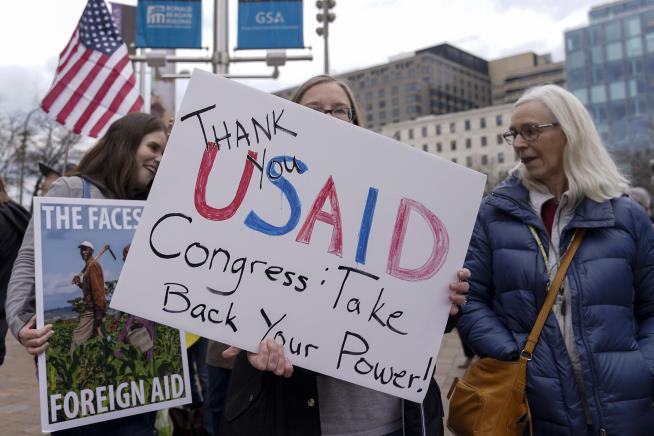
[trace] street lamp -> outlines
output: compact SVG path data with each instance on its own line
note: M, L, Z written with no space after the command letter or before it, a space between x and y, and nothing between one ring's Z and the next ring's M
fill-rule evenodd
M316 0L316 7L321 11L316 16L317 21L323 25L316 27L316 33L324 38L324 73L329 75L329 54L328 47L329 23L335 21L336 15L329 10L336 6L336 0Z

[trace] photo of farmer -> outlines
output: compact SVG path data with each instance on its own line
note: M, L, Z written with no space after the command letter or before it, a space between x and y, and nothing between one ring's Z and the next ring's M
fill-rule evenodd
M54 333L48 340L48 347L39 359L39 380L41 396L41 418L43 431L59 431L81 426L78 434L91 434L91 428L102 428L113 425L120 426L129 416L151 429L157 410L182 405L191 401L184 339L179 330L113 309L110 304L144 205L139 201L94 199L38 198L35 202L35 268L36 303L43 324L51 325Z
M106 313L105 291L103 270L98 261L93 257L94 249L94 245L88 241L82 241L78 247L80 251L80 255L85 264L80 274L74 276L72 280L73 284L81 288L83 295L83 311L80 316L79 323L73 332L71 347L70 352L73 353L76 347L84 343L89 339L96 336L105 337L102 326ZM108 245L104 247L110 251Z

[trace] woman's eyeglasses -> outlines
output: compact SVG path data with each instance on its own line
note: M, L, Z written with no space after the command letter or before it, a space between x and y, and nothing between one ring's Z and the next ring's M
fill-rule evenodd
M546 128L558 126L560 123L554 122L555 123L537 124L530 124L522 126L519 131L512 129L502 134L502 136L507 144L511 146L514 144L515 138L519 135L527 142L533 141L537 140L540 135L541 131Z
M344 121L351 122L353 119L354 114L352 110L348 107L344 106L337 107L330 109L325 109L321 107L317 106L308 105L307 107L311 109L315 110L324 114L328 114L336 118Z

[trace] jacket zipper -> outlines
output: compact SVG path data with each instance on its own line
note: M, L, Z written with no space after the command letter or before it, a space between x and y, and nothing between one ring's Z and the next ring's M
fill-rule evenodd
M599 435L604 436L608 435L605 428L604 429L603 413L597 390L597 382L593 358L585 336L581 334L581 338L588 357L590 370L592 379L592 388L597 410L599 415L600 424ZM581 304L578 304L576 308L578 314L581 332L584 332L584 324L581 309ZM576 269L573 269L573 274L575 277L577 284L580 283ZM581 299L581 289L579 286L578 288L579 299Z

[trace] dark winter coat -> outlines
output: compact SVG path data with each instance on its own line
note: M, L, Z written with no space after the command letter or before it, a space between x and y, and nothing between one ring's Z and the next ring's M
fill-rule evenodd
M585 390L593 423L594 434L623 435L651 435L654 430L654 232L645 212L629 198L623 197L599 203L586 198L576 207L572 220L562 231L559 252L565 252L575 228L587 228L587 233L567 273L567 283L571 292L573 329L580 360ZM541 220L529 206L529 193L517 176L512 176L482 202L465 265L472 273L469 301L457 326L465 340L476 354L503 360L516 360L545 298L548 277L542 257L527 224L535 226L547 252L550 240ZM528 367L527 393L534 424L534 433L540 435L585 435L587 426L582 403L570 360L555 316L550 314Z
M7 330L7 324L5 314L5 303L8 284L12 269L15 260L30 218L28 213L23 207L13 202L9 201L7 202L0 202L0 365L2 364L5 354L5 337Z

